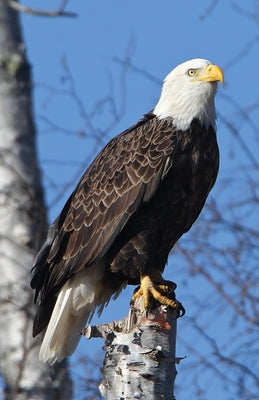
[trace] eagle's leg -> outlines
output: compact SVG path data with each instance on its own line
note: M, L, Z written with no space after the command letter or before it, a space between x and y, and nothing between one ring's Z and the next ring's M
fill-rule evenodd
M137 298L143 296L144 300L144 306L147 311L150 305L150 298L152 297L160 303L160 304L170 306L178 311L180 316L184 315L185 311L181 303L176 300L174 295L174 291L177 285L173 282L165 280L162 278L161 274L156 272L149 275L141 275L140 280L140 286L135 292L131 300L131 305L135 302Z

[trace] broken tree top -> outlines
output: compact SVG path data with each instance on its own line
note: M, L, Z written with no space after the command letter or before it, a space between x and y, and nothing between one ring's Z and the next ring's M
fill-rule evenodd
M160 399L167 400L174 398L174 382L176 374L175 363L179 363L181 359L175 357L176 328L177 312L170 307L160 306L151 311L147 314L144 308L143 298L139 298L129 312L128 317L118 321L114 321L107 324L102 324L85 328L82 333L87 339L98 337L102 337L106 340L104 348L106 352L102 370L103 378L99 388L102 395L106 400L143 399L156 400Z

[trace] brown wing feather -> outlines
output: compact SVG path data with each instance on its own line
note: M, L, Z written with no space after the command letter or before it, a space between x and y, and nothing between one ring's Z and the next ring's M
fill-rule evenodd
M153 114L149 114L141 121L130 129L111 140L96 158L81 179L77 187L71 195L60 216L51 228L50 235L45 244L45 249L41 251L35 262L34 275L31 285L36 289L36 298L41 292L41 300L58 290L72 274L102 258L105 254L118 234L143 201L148 201L153 195L168 166L176 145L173 125L171 119L158 120Z

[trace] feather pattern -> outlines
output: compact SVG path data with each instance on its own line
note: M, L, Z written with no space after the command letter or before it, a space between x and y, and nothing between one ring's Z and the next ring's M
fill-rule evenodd
M98 261L103 257L119 233L142 202L147 202L155 191L170 157L175 150L175 134L171 118L164 120L157 120L154 114L150 113L145 116L142 121L113 139L97 157L83 176L73 193L68 200L60 216L55 222L51 228L44 247L35 260L34 273L31 286L36 288L36 298L40 293L40 300L44 301L51 291L60 289L64 282L81 269ZM41 278L43 267L48 272L44 274L45 280Z
M51 365L65 357L73 353L80 339L80 333L84 327L86 320L90 320L94 309L98 305L102 308L112 295L112 291L106 288L102 287L100 278L104 272L102 264L100 263L93 268L90 268L86 271L82 271L75 275L64 284L58 295L41 347L39 355L39 359L44 362L48 361Z
M115 285L115 293L126 280L138 283L139 271L144 271L149 255L148 243L154 234L164 239L163 243L155 239L159 246L156 259L160 255L160 261L155 260L155 266L162 270L170 249L183 232L187 231L197 217L216 178L218 167L218 151L214 129L201 128L198 122L194 121L186 132L177 131L173 125L173 120L169 118L159 120L151 113L145 116L142 121L113 139L97 157L83 176L78 185L68 200L60 216L51 227L45 244L35 261L32 287L36 288L36 299L39 295L41 304L35 319L34 336L45 327L53 309L54 298L66 281L81 270L97 263L104 258L107 262L107 268L114 272L122 270L124 275ZM189 201L186 205L182 202L185 198ZM136 261L131 263L131 258Z
M163 93L154 111L147 114L136 124L111 140L99 154L84 174L66 203L60 215L50 227L46 241L35 260L31 285L35 290L35 299L39 304L34 322L33 336L47 328L40 352L40 359L52 363L60 360L73 352L79 339L78 334L96 309L101 312L112 296L116 297L125 284L139 284L141 273L149 274L155 269L163 272L170 251L176 242L184 232L188 231L199 215L209 193L215 182L218 170L219 156L215 130L215 113L213 100L216 90L214 83L205 84L199 81L195 89L195 96L205 87L207 94L202 97L200 106L187 96L193 82L184 74L182 78L188 88L181 99L187 98L188 107L195 111L193 118L182 119L179 108L171 101L176 86L172 82L175 74L170 73L165 83L167 92ZM202 62L208 70L209 63L205 60L195 60L197 66ZM206 122L200 120L200 115L210 116ZM181 66L176 72L177 79L185 66ZM206 76L199 72L199 79L206 79ZM222 80L221 70L214 68ZM169 114L177 111L176 116Z

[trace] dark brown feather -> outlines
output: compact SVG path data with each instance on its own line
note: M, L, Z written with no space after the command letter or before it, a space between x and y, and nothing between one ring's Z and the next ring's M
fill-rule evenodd
M194 121L186 132L176 131L171 118L158 120L151 112L134 126L111 140L93 162L83 176L67 202L61 214L51 228L47 239L35 262L33 278L31 284L46 309L50 303L49 310L44 313L44 324L38 314L35 330L37 334L48 319L45 314L51 314L53 306L53 298L60 288L74 273L95 263L101 259L105 259L107 267L106 284L113 286L115 291L123 281L138 283L140 273L150 271L153 267L163 271L170 250L181 235L190 228L202 209L207 196L215 181L218 169L218 150L215 133L212 127L208 129L202 128L198 122Z

